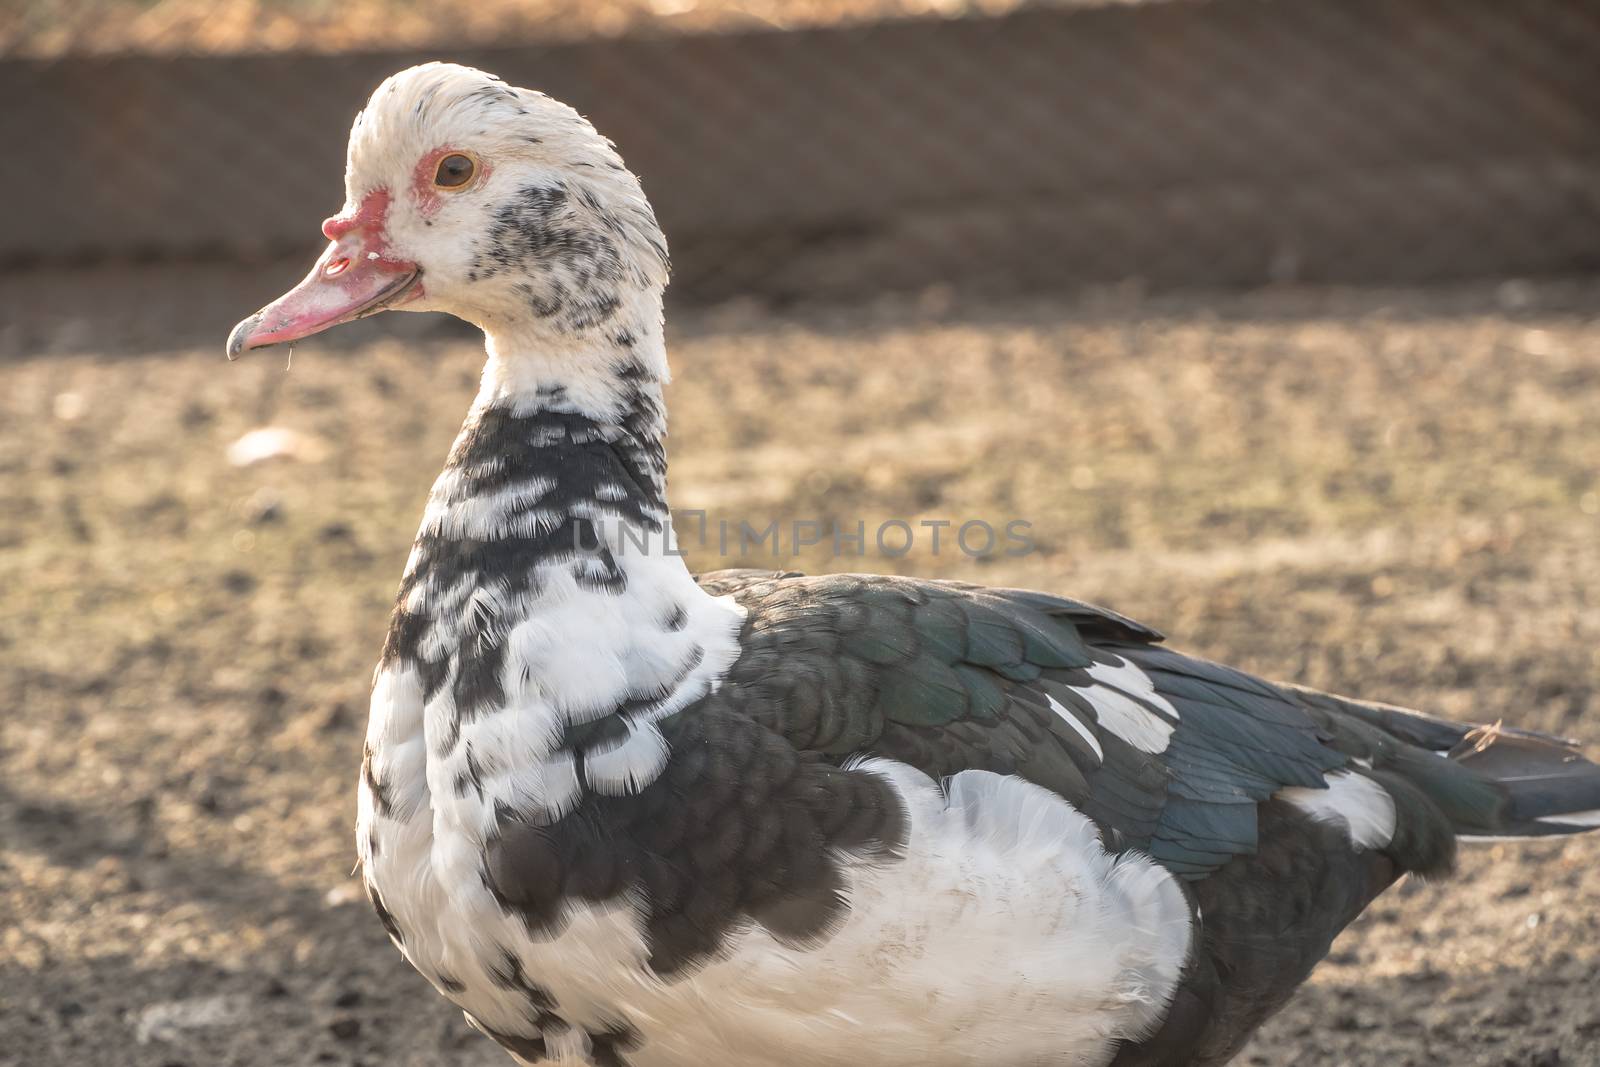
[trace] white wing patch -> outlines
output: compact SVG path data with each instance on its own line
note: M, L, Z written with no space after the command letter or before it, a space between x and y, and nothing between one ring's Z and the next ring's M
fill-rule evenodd
M1600 809L1569 813L1551 816L1539 817L1534 821L1557 826L1596 828L1600 828Z
M1159 754L1166 750L1179 716L1177 709L1156 690L1148 675L1128 661L1119 659L1116 664L1094 663L1087 671L1100 685L1074 688L1094 705L1100 726L1116 734L1133 747L1148 753Z
M1054 697L1047 694L1047 700L1051 709L1080 735L1090 745L1099 761L1104 762L1104 754L1102 746L1087 726L1080 722L1072 712L1060 704Z
M1276 796L1288 802L1318 821L1343 824L1356 848L1367 849L1382 847L1392 840L1396 825L1396 812L1393 799L1383 787L1368 777L1348 771L1336 771L1326 775L1327 789L1291 787L1279 791Z

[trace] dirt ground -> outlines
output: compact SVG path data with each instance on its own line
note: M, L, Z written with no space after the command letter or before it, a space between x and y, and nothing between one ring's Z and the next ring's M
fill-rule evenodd
M673 502L719 519L1030 521L1036 552L980 562L957 553L833 559L814 549L797 562L807 569L883 569L1037 587L1099 601L1164 629L1174 644L1257 672L1480 720L1505 720L1600 742L1600 286L1507 284L1432 292L1307 293L1151 300L1117 290L1070 301L969 305L940 294L848 311L722 309L677 319L671 436ZM310 1064L478 1067L508 1062L404 966L355 890L351 829L368 678L423 498L473 389L480 350L457 340L301 345L288 371L281 350L227 366L219 338L206 350L130 355L60 353L0 362L0 1064L159 1067ZM1249 1065L1600 1065L1600 839L1475 846L1452 883L1400 885L1347 934L1307 988L1240 1059ZM294 430L294 457L234 466L228 446L266 425Z

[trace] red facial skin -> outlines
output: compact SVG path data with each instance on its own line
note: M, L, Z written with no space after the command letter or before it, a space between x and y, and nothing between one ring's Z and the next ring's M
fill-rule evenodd
M290 291L234 328L227 347L230 360L245 350L296 340L365 315L417 299L423 294L418 265L389 255L386 225L391 196L387 189L378 189L365 196L353 213L331 217L321 227L331 243L306 277Z
M331 241L337 241L352 230L368 227L381 231L384 227L391 198L387 189L378 189L368 194L361 202L354 213L330 217L322 223L321 232Z
M473 187L485 181L491 172L491 168L476 155L453 146L446 145L437 148L424 155L415 166L412 177L412 191L424 218L429 219L437 213L445 197ZM474 161L474 172L472 178L464 185L442 191L434 182L440 161L450 155L459 153L467 156Z
M419 299L423 294L419 265L390 255L387 224L392 195L386 187L369 192L352 212L325 219L321 230L331 243L306 277L296 287L234 328L227 349L230 359L249 349L296 340L348 321ZM413 170L411 190L425 223L438 213L446 197L473 187L487 179L491 168L475 155L447 144L424 154ZM434 182L441 159L456 153L467 155L475 162L473 175L465 185L441 190Z

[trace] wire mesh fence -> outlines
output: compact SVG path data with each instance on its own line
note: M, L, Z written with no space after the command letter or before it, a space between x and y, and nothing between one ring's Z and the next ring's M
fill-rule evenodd
M339 202L344 133L367 92L390 71L431 57L466 61L567 100L591 116L642 176L674 247L676 298L855 296L948 283L1008 291L1134 280L1156 285L1251 285L1278 281L1413 282L1457 277L1566 274L1600 270L1600 1L1585 0L1154 0L1139 4L1078 4L871 21L864 16L915 7L807 6L808 29L747 28L757 8L716 8L745 18L703 19L705 32L665 32L657 21L624 36L573 36L581 27L560 23L564 41L380 50L382 19L364 21L366 36L331 37L368 50L320 53L290 33L206 37L181 17L125 34L140 51L116 50L112 31L12 34L16 55L0 65L0 138L27 149L0 154L0 195L15 209L0 233L0 279L14 324L48 304L39 279L85 266L134 265L150 286L175 272L188 276L190 321L213 325L202 293L244 267L294 276L317 241L316 222ZM442 31L405 20L409 7L396 5L395 38L413 44ZM628 6L603 29L641 25Z

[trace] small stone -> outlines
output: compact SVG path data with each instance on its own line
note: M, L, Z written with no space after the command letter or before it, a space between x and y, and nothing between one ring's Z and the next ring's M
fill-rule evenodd
M252 525L266 525L281 521L284 516L284 506L280 496L270 488L257 489L243 505L242 510L245 521Z
M349 524L342 522L332 522L324 525L318 530L318 539L325 543L355 541L354 531Z
M350 1041L359 1036L361 1025L359 1020L349 1017L342 1017L329 1024L329 1029L333 1036L342 1041Z
M358 903L364 898L364 892L359 882L349 881L336 886L328 890L324 897L324 906L332 908Z
M140 1044L177 1040L185 1031L232 1026L247 1015L248 1003L245 997L217 995L162 1002L149 1005L138 1012L134 1039Z
M221 580L224 589L236 595L244 595L254 591L257 585L257 580L252 574L239 570L231 570L224 573Z
M78 421L87 413L88 407L86 398L80 393L73 391L65 391L56 395L53 402L53 411L56 418L61 421L68 422Z
M1476 1019L1479 1024L1498 1028L1521 1029L1532 1023L1532 1017L1526 1004L1521 1002L1514 1002L1481 1012Z
M327 708L318 725L318 729L325 732L333 732L340 731L348 727L353 721L351 713L347 704L341 701L334 703Z
M235 467L246 467L272 460L316 461L323 456L323 447L311 438L286 427L262 427L248 431L227 448L227 461Z
M190 401L183 409L180 416L180 422L187 429L193 430L208 424L214 419L214 413L204 405L195 401Z

